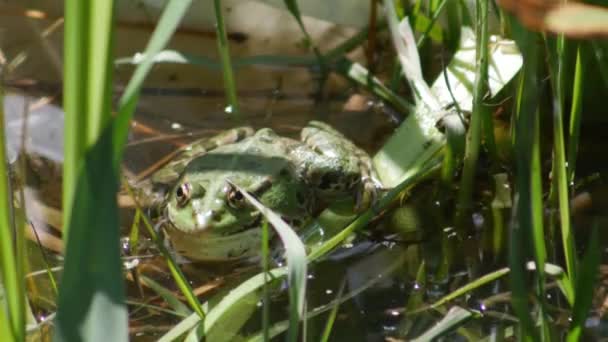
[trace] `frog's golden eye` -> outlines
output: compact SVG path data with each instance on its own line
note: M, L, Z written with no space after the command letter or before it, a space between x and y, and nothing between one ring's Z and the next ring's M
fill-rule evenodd
M245 201L245 199L243 195L240 191L236 189L232 189L227 195L228 203L231 207L236 208L241 208Z
M187 204L191 197L192 193L192 186L188 183L183 183L176 189L175 193L176 199L178 206L183 206Z

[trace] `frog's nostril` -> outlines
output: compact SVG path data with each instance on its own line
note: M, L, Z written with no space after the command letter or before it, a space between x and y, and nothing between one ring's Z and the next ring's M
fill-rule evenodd
M221 218L221 214L217 211L212 211L211 217L212 221L217 222L219 222Z

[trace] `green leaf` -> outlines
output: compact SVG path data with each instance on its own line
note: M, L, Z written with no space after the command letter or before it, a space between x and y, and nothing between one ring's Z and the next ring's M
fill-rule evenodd
M586 319L592 304L595 286L598 279L598 266L600 262L602 249L599 244L598 229L594 226L587 246L587 251L581 264L581 268L576 288L576 295L573 309L572 310L572 323L567 337L567 341L572 342L579 341L580 336Z
M460 326L473 317L473 313L470 311L457 306L451 308L445 316L435 325L419 337L412 339L412 342L430 341L438 338L450 332L457 327Z
M272 225L278 234L285 248L288 272L289 293L290 303L290 324L288 336L288 340L293 341L297 341L299 323L304 311L304 304L306 289L306 280L307 268L306 251L303 243L293 229L282 220L280 216L264 206L252 196L243 189L235 185L243 195L254 207L261 212Z
M16 229L23 231L23 227L13 211L9 181L7 163L2 162L0 168L0 295L0 337L18 341L25 339L25 314L24 249L23 234L17 234ZM0 88L0 161L7 161L6 154L4 106L4 94Z
M149 287L164 299L173 309L177 313L185 317L189 316L193 312L185 305L184 305L174 293L157 282L150 278L142 275L141 278L142 283Z
M128 137L129 123L132 117L139 95L140 89L147 75L154 63L153 58L164 48L175 31L179 23L190 6L192 0L171 0L166 6L148 43L144 52L144 59L135 71L126 88L119 102L119 112L115 119L114 129L115 133L113 163L115 169L119 169L120 162L122 161L123 150Z
M453 291L447 295L443 297L432 305L432 307L437 307L446 303L462 295L472 291L497 279L509 273L509 268L502 268L498 270L485 275Z
M87 153L86 157L79 171L74 196L74 204L69 223L71 228L67 243L65 269L61 282L56 336L59 340L70 341L91 340L126 341L128 334L127 308L124 302L124 288L119 246L119 223L116 196L118 184L116 171L108 161L112 158L112 130L107 128L98 141Z

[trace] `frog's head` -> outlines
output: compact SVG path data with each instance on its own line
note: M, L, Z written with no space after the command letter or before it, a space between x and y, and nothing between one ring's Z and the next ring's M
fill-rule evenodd
M183 176L169 195L166 211L167 217L174 228L184 233L198 233L203 234L210 233L216 235L227 235L236 233L260 225L260 214L250 207L241 192L235 188L235 184L249 191L253 190L249 179L241 177L238 173L222 177L201 178L200 174L194 177Z

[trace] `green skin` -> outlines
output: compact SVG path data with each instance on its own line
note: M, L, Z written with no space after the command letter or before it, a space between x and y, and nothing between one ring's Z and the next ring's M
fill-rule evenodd
M270 129L262 129L256 132L247 127L230 130L215 137L194 143L184 150L178 158L153 175L152 182L156 185L162 184L171 185L163 203L168 224L166 231L177 251L188 258L203 261L228 261L254 256L259 249L261 234L261 214L251 207L233 185L238 186L256 197L263 205L277 213L294 227L299 227L334 200L352 197L356 198L357 210L368 208L376 191L371 175L371 164L369 156L341 134L324 123L312 121L301 132L301 141L279 136Z

